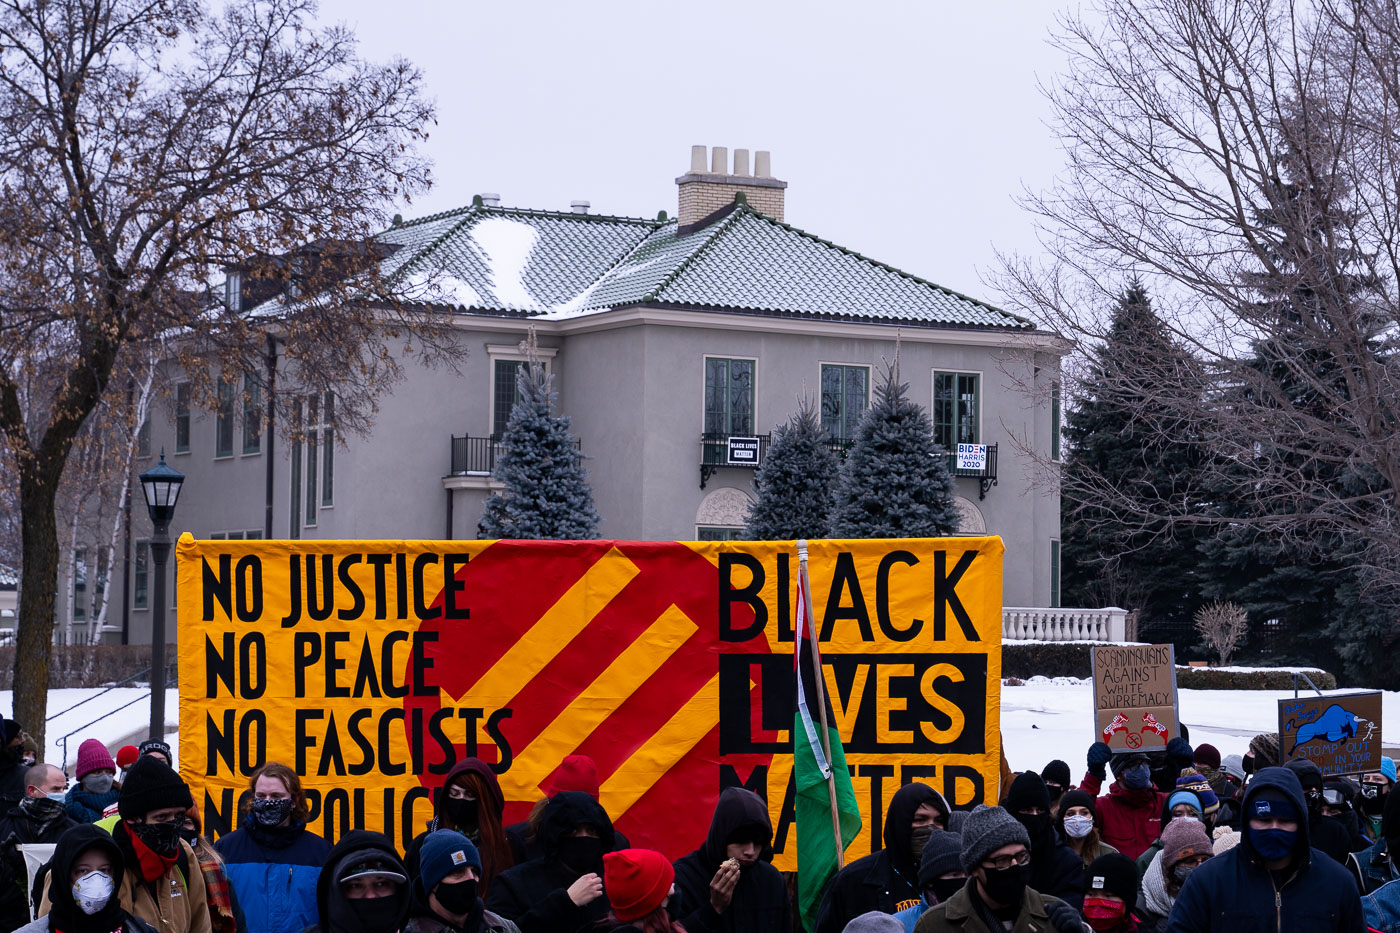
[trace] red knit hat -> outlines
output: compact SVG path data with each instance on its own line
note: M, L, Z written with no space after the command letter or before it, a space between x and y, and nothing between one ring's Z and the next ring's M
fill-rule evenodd
M603 855L605 892L618 920L625 923L640 919L659 908L668 895L674 882L675 872L671 863L661 853L647 849L627 849Z
M137 747L133 745L125 745L118 752L115 760L118 767L122 770L128 769L139 758L139 751Z
M109 770L115 773L117 767L104 744L99 739L87 739L81 743L78 753L75 770L75 776L79 781L87 774L98 771Z
M596 762L588 755L570 755L565 757L554 775L553 782L548 793L549 798L562 791L576 791L589 794L595 800L599 799L600 790Z

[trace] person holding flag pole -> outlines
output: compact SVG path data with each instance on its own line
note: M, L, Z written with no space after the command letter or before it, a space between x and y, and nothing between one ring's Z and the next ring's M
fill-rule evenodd
M818 641L812 622L807 540L797 541L799 569L795 612L794 657L796 700L794 723L794 766L799 912L804 930L815 930L817 916L828 881L844 866L844 848L861 830L862 822L840 739L830 723L835 719L824 686Z

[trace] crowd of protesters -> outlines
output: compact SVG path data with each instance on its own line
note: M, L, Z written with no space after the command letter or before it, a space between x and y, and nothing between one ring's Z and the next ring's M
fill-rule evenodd
M0 731L0 933L595 933L788 933L801 928L793 910L792 879L774 868L769 803L743 787L721 792L707 836L675 863L653 850L629 847L600 801L597 766L585 756L568 756L526 821L503 826L504 797L492 767L474 758L456 763L436 792L433 817L401 856L388 836L356 828L333 845L307 827L311 812L297 772L269 761L251 775L237 828L212 843L203 836L200 814L166 744L153 741L112 754L96 739L80 746L71 788L64 770L36 761L19 725L5 720ZM1239 933L1252 929L1400 933L1400 800L1393 761L1357 779L1326 775L1305 759L1280 767L1277 735L1256 735L1243 753L1224 756L1210 744L1192 747L1183 735L1155 753L1113 752L1101 742L1089 747L1077 786L1065 761L1010 776L998 805L955 808L933 787L911 782L893 794L883 820L882 848L847 865L828 882L814 932L964 933L1109 931L1113 933ZM52 857L36 872L25 865L22 846L53 844Z

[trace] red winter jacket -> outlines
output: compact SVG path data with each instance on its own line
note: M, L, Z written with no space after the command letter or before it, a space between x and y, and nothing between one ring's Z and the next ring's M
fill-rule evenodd
M1134 861L1159 838L1161 831L1161 817L1167 796L1152 787L1140 790L1132 790L1115 781L1110 787L1107 795L1097 797L1096 804L1097 821L1102 841L1112 846ZM1098 796L1103 780L1087 773L1078 789L1093 795Z

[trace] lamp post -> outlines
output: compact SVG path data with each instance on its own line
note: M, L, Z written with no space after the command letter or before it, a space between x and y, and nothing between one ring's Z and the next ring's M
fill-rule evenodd
M154 529L150 545L155 574L153 592L152 662L150 739L164 740L166 679L165 650L165 569L171 546L168 529L185 476L166 465L162 448L159 464L139 476Z

